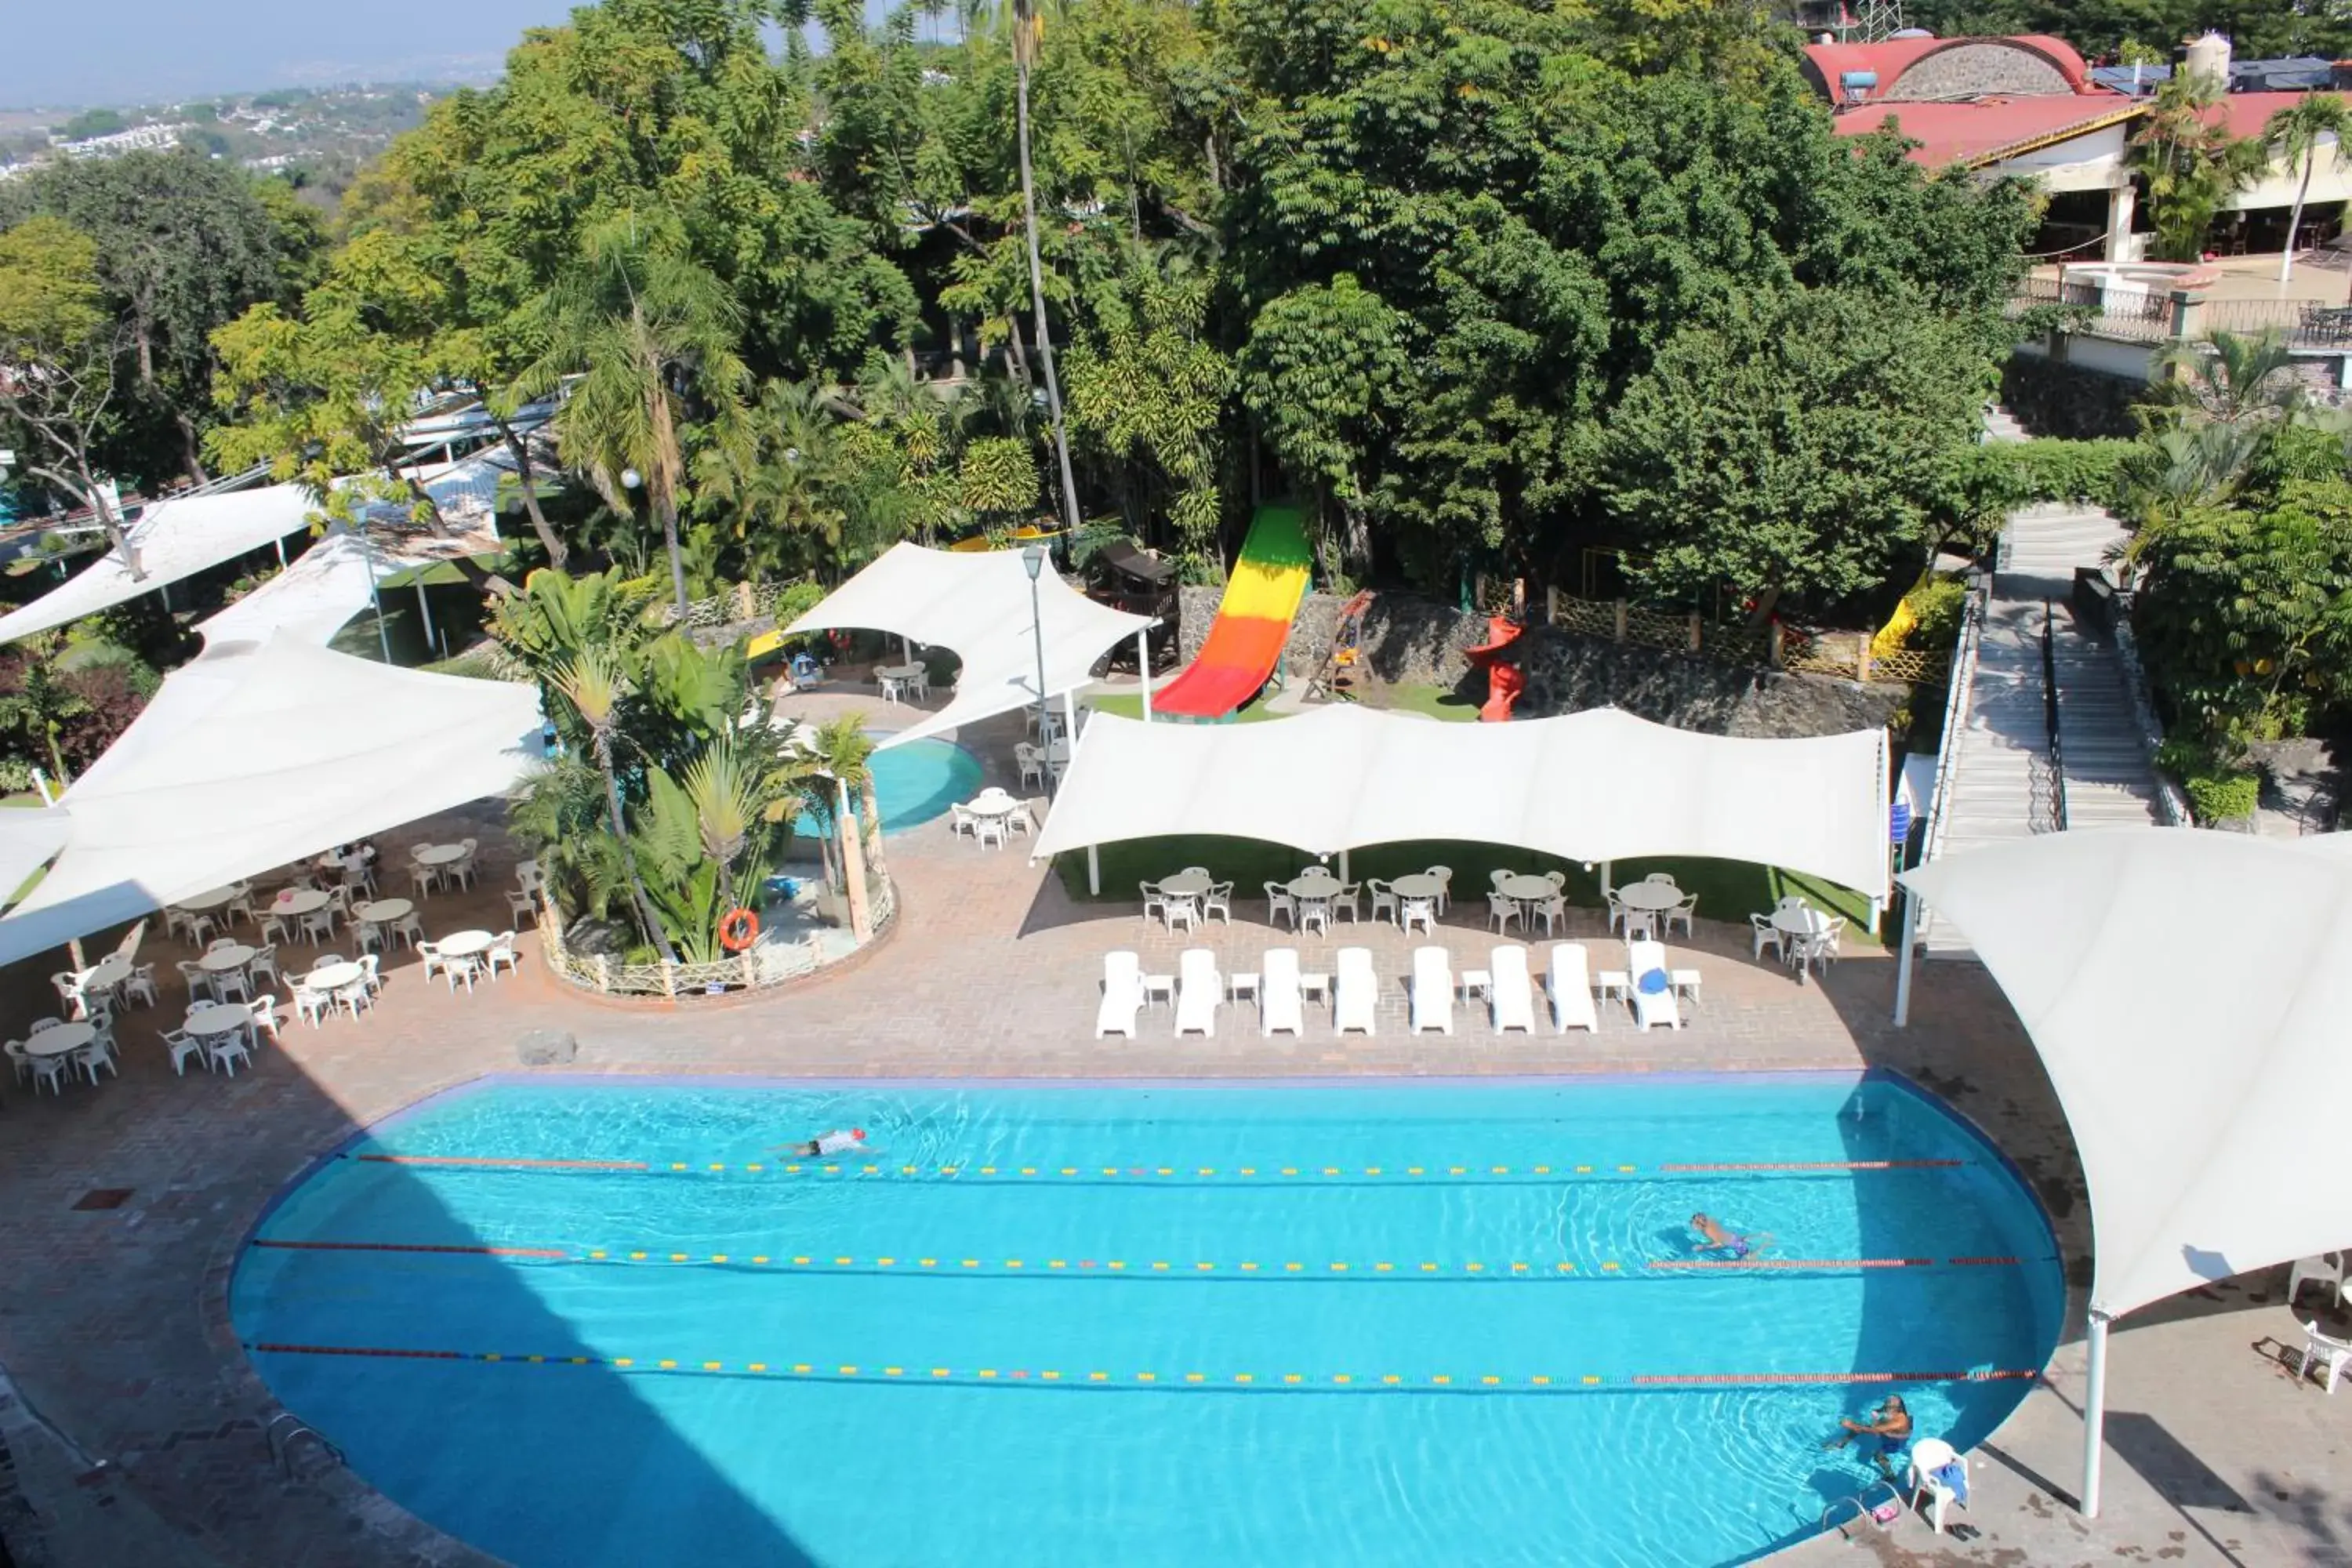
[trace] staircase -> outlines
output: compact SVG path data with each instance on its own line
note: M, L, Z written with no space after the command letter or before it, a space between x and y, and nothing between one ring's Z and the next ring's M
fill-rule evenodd
M2061 801L2068 828L2158 824L2154 767L2135 721L2114 644L2094 626L2078 620L2069 601L2075 567L2098 565L2127 534L2111 515L2096 508L2047 505L2023 508L2011 516L1978 647L1976 671L1950 763L1941 854L1954 854L2057 828ZM1970 957L1966 938L1929 911L1922 932L1930 956ZM2049 674L2055 675L2060 742L2054 755L2049 742ZM2050 640L2051 664L2043 664L2045 624Z

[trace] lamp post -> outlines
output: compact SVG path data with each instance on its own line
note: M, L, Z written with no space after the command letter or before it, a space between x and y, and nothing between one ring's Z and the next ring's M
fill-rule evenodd
M1033 543L1024 547L1022 552L1023 562L1032 584L1033 623L1033 638L1035 653L1040 743L1045 750L1045 772L1049 800L1055 798L1057 777L1053 757L1042 643L1042 618L1039 581L1047 556L1043 544Z

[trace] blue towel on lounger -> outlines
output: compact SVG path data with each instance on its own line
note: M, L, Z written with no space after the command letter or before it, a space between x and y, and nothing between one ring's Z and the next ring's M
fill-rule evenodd
M1657 995L1666 992L1671 984L1669 977L1665 970L1654 968L1643 973L1637 981L1639 991L1647 995Z

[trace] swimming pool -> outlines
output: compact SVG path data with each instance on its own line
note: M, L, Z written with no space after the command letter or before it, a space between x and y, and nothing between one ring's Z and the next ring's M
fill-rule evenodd
M869 765L875 780L877 797L886 836L930 821L977 792L984 773L972 753L952 742L927 736L873 754ZM795 819L795 836L814 837L819 830L814 819L803 813ZM878 742L886 732L872 732Z
M1550 1082L1022 1087L495 1081L430 1102L325 1162L260 1224L231 1287L239 1338L283 1402L341 1446L357 1473L435 1524L520 1564L1160 1565L1695 1564L1740 1561L1797 1538L1869 1475L1856 1454L1822 1450L1838 1418L1903 1393L1923 1434L1973 1445L2017 1403L2038 1368L2055 1340L2063 1287L2047 1224L2008 1167L1966 1127L1897 1080L1842 1074ZM1772 1237L1755 1268L1694 1268L1684 1224L1698 1209ZM829 1167L774 1152L774 1144L850 1123L868 1129L876 1154Z

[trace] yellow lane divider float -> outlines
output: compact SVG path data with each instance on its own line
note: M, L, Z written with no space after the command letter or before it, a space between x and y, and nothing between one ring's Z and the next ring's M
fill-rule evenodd
M374 1241L300 1240L255 1238L255 1247L280 1250L476 1256L574 1264L745 1268L795 1272L985 1277L1060 1275L1080 1278L1202 1277L1274 1279L1309 1277L1365 1280L1439 1278L1530 1280L1598 1277L1569 1260L1335 1261L1137 1260L1055 1258L992 1259L887 1254L866 1256L751 1251L691 1252L657 1246L588 1247L409 1244ZM1849 1271L1938 1267L1937 1258L1786 1258L1759 1257L1744 1259L1658 1259L1639 1266L1653 1274L1687 1272ZM1945 1267L2016 1266L2016 1256L1969 1256L1941 1259ZM1613 1259L1597 1264L1598 1276L1641 1277Z
M1076 1370L982 1367L974 1368L862 1363L552 1354L259 1342L247 1343L248 1352L600 1369L635 1374L727 1376L838 1383L889 1383L1089 1389L1113 1385L1171 1392L1278 1392L1556 1394L1610 1389L1906 1384L1920 1384L2032 1380L2039 1374L2031 1369L1602 1374L1546 1373L1413 1373Z
M1175 1181L1189 1184L1202 1181L1316 1182L1323 1181L1556 1182L1577 1178L1738 1173L1846 1173L1955 1168L1970 1163L1955 1159L1862 1161L1672 1163L1650 1166L1622 1163L1541 1163L1522 1166L1454 1164L1346 1166L1307 1163L1208 1167L1169 1165L918 1163L866 1163L577 1160L367 1152L344 1156L363 1163L457 1169L516 1170L541 1173L741 1174L959 1182Z

